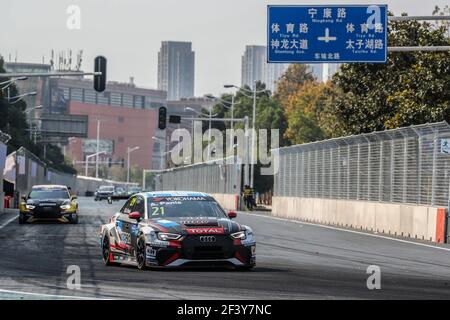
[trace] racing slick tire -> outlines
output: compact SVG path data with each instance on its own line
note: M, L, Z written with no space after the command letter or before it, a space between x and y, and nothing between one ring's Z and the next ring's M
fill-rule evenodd
M253 269L255 267L252 265L248 266L241 266L235 267L235 270L240 271L249 271Z
M71 223L74 224L78 224L79 220L78 215L77 213L73 214L71 216Z
M116 264L110 260L111 254L110 244L110 240L108 235L104 235L102 239L102 260L105 266L109 266L114 265Z
M142 234L138 239L136 243L136 251L135 249L136 255L136 259L137 267L139 270L143 270L147 269L146 262L146 242L145 238Z

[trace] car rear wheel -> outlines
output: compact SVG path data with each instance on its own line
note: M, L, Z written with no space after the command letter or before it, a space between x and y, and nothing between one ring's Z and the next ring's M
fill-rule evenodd
M240 266L236 267L236 270L243 271L248 271L253 269L254 267L254 265L247 265L245 266Z
M78 214L76 213L74 214L72 214L71 217L71 223L74 224L78 224L79 220L78 218Z
M111 257L110 240L108 235L105 235L102 240L102 257L103 263L107 266L113 265L114 264L110 259Z
M144 236L140 236L138 239L136 246L136 258L137 266L139 270L143 270L147 268L146 265L146 243L145 238Z

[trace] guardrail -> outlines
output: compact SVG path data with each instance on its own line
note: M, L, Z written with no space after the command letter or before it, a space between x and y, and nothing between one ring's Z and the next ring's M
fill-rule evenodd
M277 149L279 156L279 170L275 177L274 196L358 200L426 205L447 207L449 198L450 168L450 125L445 122L427 124L327 140Z

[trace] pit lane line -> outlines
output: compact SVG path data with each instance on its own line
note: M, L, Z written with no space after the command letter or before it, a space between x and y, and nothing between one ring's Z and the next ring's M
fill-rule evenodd
M17 215L13 217L12 218L5 222L1 225L0 224L0 229L2 229L15 220L18 219L19 216Z
M437 249L439 250L450 251L450 248L447 248L434 245L430 245L422 243L411 241L396 238L369 233L352 230L345 229L337 227L330 226L312 223L283 218L276 217L262 214L245 212L238 212L245 214L249 216L256 216L264 218L269 219L284 221L298 224L311 226L345 232L362 235L394 241L409 244Z

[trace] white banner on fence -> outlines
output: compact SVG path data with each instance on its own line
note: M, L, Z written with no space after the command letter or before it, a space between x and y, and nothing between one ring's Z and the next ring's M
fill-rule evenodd
M32 177L36 177L37 175L37 163L33 161L31 161L31 175Z
M25 164L25 160L26 160L24 156L17 155L19 156L15 157L17 158L17 163L19 167L19 171L18 174L21 175L22 175L26 173Z
M5 167L3 171L3 179L11 183L15 184L16 178L16 164L14 155L11 154L6 158Z

